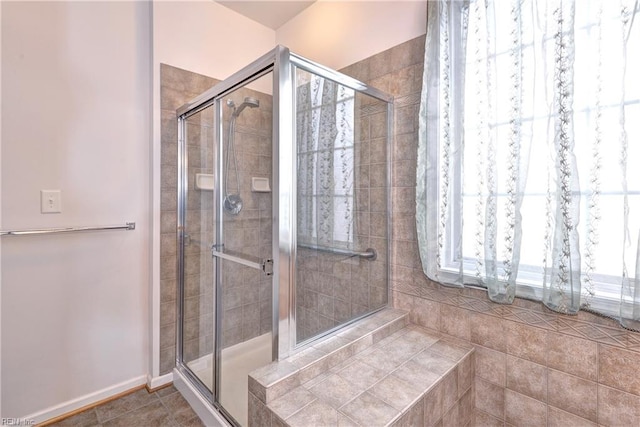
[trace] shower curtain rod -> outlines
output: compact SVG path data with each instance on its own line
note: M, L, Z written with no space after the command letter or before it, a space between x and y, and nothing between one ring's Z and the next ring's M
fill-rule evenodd
M346 249L335 248L331 247L322 246L307 244L302 244L298 243L298 246L303 248L315 250L339 255L352 256L357 256L364 259L375 260L377 257L377 252L372 248L367 248L365 252L359 251L354 251Z
M0 236L23 235L54 234L53 233L81 232L88 231L115 230L135 230L135 222L128 222L124 225L105 226L89 227L72 227L62 228L42 229L22 230L0 231Z

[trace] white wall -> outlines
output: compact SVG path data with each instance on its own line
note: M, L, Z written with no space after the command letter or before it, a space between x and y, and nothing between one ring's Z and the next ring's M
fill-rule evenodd
M339 69L426 33L426 1L407 0L385 1L338 1L320 0L276 30L276 42L288 47L294 52L334 69Z
M0 416L1 418L3 413L2 408L2 364L1 360L2 350L2 303L1 305L2 297L2 261L1 263L2 256L2 252L1 250L2 246L0 243ZM1 179L2 161L2 114L0 113L0 177ZM2 57L2 33L1 29L2 15L2 8L0 4L0 61ZM0 112L2 111L2 67L0 64ZM0 230L2 226L2 187L0 184Z
M164 63L222 80L234 73L274 47L275 31L210 0L201 0L163 1L154 1L154 60L155 64Z
M34 416L40 421L145 382L148 369L148 319L150 199L151 41L150 6L143 2L2 2L2 52L1 229L10 229L105 225L136 221L136 230L25 237L1 237L1 323L2 417ZM42 188L62 190L62 214L40 214L39 192Z

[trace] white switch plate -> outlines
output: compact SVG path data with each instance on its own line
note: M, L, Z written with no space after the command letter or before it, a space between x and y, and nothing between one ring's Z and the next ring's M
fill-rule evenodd
M41 190L41 213L61 213L61 190Z

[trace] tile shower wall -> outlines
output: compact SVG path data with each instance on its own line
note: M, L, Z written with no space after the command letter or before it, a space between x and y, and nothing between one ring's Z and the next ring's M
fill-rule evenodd
M189 187L186 218L186 232L190 237L185 248L185 282L184 359L190 361L211 353L213 348L213 283L213 263L210 250L214 229L213 192L194 188L196 173L213 173L213 114L210 108L191 117L187 122L188 176ZM161 374L169 373L175 364L177 260L176 232L177 220L177 122L175 110L189 100L213 86L218 80L161 64L162 141L161 224L161 329L160 368ZM245 109L236 122L235 146L238 158L241 194L245 206L239 216L225 216L224 225L227 248L256 256L269 257L271 252L271 193L250 193L250 176L271 177L271 96L242 88L230 95L238 106L247 95L259 99L260 109ZM271 331L271 282L247 269L237 267L225 262L223 266L223 348ZM225 120L229 119L231 111L223 110ZM235 171L232 176L235 182Z
M329 254L299 247L297 254L296 283L297 289L297 340L301 341L387 304L388 298L386 253L388 249L386 190L386 176L387 153L386 148L387 122L386 103L357 96L355 123L355 163L354 167L355 185L355 232L358 251L364 251L368 248L374 248L379 256L373 261L360 258Z
M564 316L551 312L539 303L519 299L511 306L494 304L487 299L485 291L470 289L461 290L443 287L427 280L421 269L415 231L415 176L418 134L418 114L424 44L424 37L419 37L346 68L344 72L389 92L395 96L395 141L393 153L393 230L391 274L394 307L409 310L412 323L471 342L476 347L476 425L567 425L640 425L640 374L636 371L640 363L640 334L624 330L613 321L583 311L578 316Z
M175 365L176 349L177 249L176 235L177 221L177 163L178 145L176 109L194 97L216 84L217 80L167 65L161 64L161 164L161 219L160 252L161 259L160 336L160 373L165 374L171 371ZM201 251L197 243L187 246L186 262L188 306L185 311L186 336L190 346L191 359L198 357L196 348L200 346L200 336L205 340L205 335L199 329L200 323L206 323L207 318L211 319L212 309L212 282L207 286L202 286L206 281L200 280L200 261ZM201 162L208 157L202 151L207 149L199 144L203 135L199 132L201 123L195 123L196 117L188 126L189 139L188 144L190 169L203 167ZM196 225L200 225L201 217L195 218L196 211L188 211L187 217L190 224L194 225L194 234ZM200 206L200 200L192 192L189 207ZM202 342L203 349L212 344ZM198 121L205 118L197 116ZM200 239L194 235L194 241Z

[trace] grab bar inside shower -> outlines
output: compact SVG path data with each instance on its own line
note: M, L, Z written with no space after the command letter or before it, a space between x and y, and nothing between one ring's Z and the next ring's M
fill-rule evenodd
M324 246L298 243L298 247L309 249L325 252L338 255L343 255L352 257L355 256L366 259L372 261L376 260L377 256L376 250L372 248L368 248L364 251L355 251L351 250Z
M89 227L70 227L62 228L40 229L22 230L0 231L0 236L36 235L43 234L78 232L90 231L113 230L135 230L136 222L128 222L124 225L105 226Z

